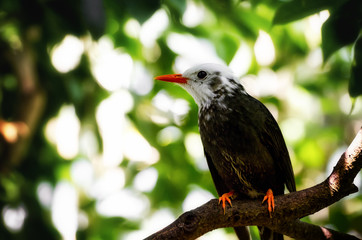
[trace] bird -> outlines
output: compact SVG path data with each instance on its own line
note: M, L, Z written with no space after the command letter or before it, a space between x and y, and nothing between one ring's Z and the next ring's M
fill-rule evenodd
M242 85L227 66L213 63L204 63L187 69L183 74L172 74L157 76L156 80L176 83L185 89L193 98L198 106L198 120L199 130L207 163L224 212L228 203L231 205L231 200L238 199L262 199L267 202L267 209L271 218L275 208L274 196L284 194L285 185L289 192L296 191L293 169L284 138L276 120L264 104L247 93ZM265 227L258 227L260 239L283 239L283 235L272 231ZM236 227L235 231L239 239L251 239L246 227Z

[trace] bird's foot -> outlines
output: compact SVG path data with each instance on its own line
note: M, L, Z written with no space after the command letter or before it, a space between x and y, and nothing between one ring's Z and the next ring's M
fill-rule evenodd
M222 207L224 211L224 215L225 213L226 206L225 202L227 201L230 205L231 207L232 205L230 197L232 197L234 195L234 191L229 191L231 192L225 193L221 196L219 198L219 205L221 201L222 203Z
M274 197L273 193L271 189L268 189L268 190L262 202L262 205L267 199L268 206L268 210L270 217L271 219L272 217L272 212L274 212L275 205L274 202Z

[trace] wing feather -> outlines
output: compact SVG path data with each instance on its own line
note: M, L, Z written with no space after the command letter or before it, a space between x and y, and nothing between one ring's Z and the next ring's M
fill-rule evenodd
M212 178L217 191L219 196L220 196L223 194L231 191L231 189L228 189L224 183L222 179L218 173L215 167L211 157L205 150L204 152L207 162Z
M285 183L289 191L292 192L296 191L294 175L290 159L286 145L281 131L276 121L272 116L270 112L265 108L271 117L265 118L264 124L263 131L261 135L261 138L274 160L278 169L278 172L283 173Z

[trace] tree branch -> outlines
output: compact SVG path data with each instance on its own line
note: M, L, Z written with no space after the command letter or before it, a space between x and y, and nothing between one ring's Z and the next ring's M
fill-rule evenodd
M27 31L24 38L22 38L22 47L18 49L14 49L10 45L3 42L3 54L5 58L13 68L13 74L17 77L18 85L17 109L15 110L11 119L16 121L8 122L6 120L0 119L0 151L0 158L2 161L0 164L0 173L8 173L13 167L20 164L33 136L41 118L45 105L46 96L38 80L35 54L31 43L34 39L29 35L33 35L35 30L30 27ZM6 136L2 136L6 130L4 126L11 126L16 137L13 137L13 140L9 140Z
M310 215L338 201L348 195L358 191L357 187L352 183L362 166L362 127L346 151L342 155L330 175L326 180L319 184L310 188L280 196L275 196L275 202L276 208L272 218L270 218L266 206L261 204L260 200L234 200L232 207L227 208L226 213L224 214L216 199L211 200L205 204L193 210L186 212L168 226L156 233L146 238L146 240L157 239L194 239L214 229L228 227L248 226L252 225L265 226L275 231L293 238L300 239L359 239L353 236L322 227L300 221L299 218Z

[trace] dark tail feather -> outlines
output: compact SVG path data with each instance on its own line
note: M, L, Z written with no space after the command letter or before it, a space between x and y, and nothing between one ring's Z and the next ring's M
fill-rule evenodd
M250 235L248 230L247 227L237 227L233 229L235 230L235 232L239 239L240 240L250 240Z
M260 237L261 240L284 240L283 235L275 232L273 232L269 229L265 227L258 227L259 231Z

